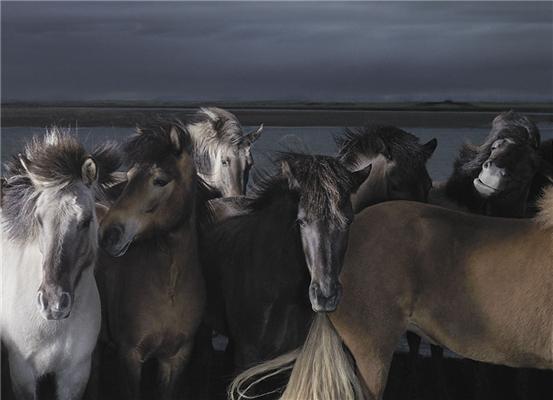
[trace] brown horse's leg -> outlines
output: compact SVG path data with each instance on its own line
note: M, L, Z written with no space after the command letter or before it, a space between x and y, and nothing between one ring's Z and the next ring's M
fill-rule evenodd
M192 342L188 342L183 345L176 354L169 358L164 358L158 359L159 363L160 400L171 400L181 398L183 392L179 390L179 384L182 373L190 358L192 350Z
M128 349L123 351L120 357L120 367L121 375L124 379L122 383L124 390L123 394L124 398L131 400L136 400L141 398L141 392L140 388L142 367L143 365L140 355L135 349Z
M408 383L405 387L403 398L408 399L412 398L416 391L418 380L418 369L419 353L421 341L420 337L414 333L407 331L406 336L409 348L409 360Z

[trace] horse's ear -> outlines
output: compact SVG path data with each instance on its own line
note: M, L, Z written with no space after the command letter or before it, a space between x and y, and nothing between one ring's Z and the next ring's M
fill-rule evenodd
M552 164L546 160L542 159L539 172L541 174L545 177L552 183L553 183L553 164Z
M84 161L81 168L82 179L85 184L89 186L96 182L98 178L98 168L96 163L92 157L88 155Z
M260 124L258 128L251 132L246 135L246 139L247 141L250 145L257 140L260 136L264 128L264 124Z
M369 176L372 168L372 164L370 164L363 169L353 172L352 171L353 183L352 193L355 193L358 189L366 180Z
M385 156L387 160L391 161L392 160L392 156L386 144L382 139L378 138L377 139L377 140L379 147L378 153L383 155Z
M176 154L179 155L181 152L183 148L183 144L181 141L181 136L180 136L178 128L176 126L172 126L170 132L170 140Z
M109 209L108 207L102 204L98 203L95 204L95 209L98 223L100 223L106 214L108 213Z
M282 161L281 162L281 172L283 176L287 179L289 187L291 190L295 190L300 188L299 182L297 180L294 175L291 167L289 162L285 160L284 160Z
M438 142L436 138L434 138L422 145L422 148L425 154L427 159L431 157L435 150L436 150Z

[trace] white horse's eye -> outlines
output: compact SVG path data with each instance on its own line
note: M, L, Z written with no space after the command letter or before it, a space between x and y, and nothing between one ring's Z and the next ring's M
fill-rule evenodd
M228 159L223 159L222 161L222 165L225 165L226 166L230 164L230 160Z

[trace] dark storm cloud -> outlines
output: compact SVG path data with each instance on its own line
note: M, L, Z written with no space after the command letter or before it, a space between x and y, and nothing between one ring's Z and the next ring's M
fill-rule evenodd
M320 101L434 99L551 100L553 60L552 39L553 4L524 2L454 3L395 2L391 3L117 3L10 3L2 2L2 97L10 100L172 99L195 100L316 100Z

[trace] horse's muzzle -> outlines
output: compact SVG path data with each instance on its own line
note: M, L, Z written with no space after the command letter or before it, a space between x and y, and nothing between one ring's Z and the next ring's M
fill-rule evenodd
M72 305L72 296L67 292L61 292L59 296L48 296L44 290L39 290L37 296L37 305L42 317L48 320L61 320L69 317Z
M336 310L342 295L342 288L339 282L331 283L324 291L318 282L312 282L309 288L309 296L313 311L316 312L331 312Z

